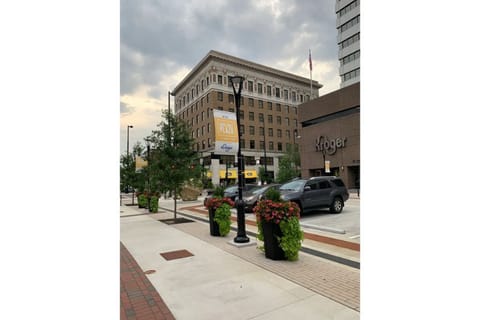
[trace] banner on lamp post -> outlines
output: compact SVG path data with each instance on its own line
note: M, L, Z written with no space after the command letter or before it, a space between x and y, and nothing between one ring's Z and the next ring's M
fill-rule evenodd
M236 114L232 112L223 111L213 109L214 122L215 142L215 152L232 153L236 153L238 150L239 139L238 136L238 131L236 119Z
M325 171L326 173L330 173L330 162L329 160L325 160Z

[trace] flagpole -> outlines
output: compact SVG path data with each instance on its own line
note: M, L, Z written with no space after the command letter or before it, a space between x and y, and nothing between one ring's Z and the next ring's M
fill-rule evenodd
M310 77L310 98L313 99L313 95L312 82L312 64L311 55L311 51L309 48L309 61Z

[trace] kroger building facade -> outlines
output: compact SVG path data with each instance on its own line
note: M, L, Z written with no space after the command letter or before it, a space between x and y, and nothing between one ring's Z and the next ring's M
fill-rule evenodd
M339 175L343 180L348 188L360 188L360 82L351 85L299 105L299 121L301 125L301 137L298 141L300 145L302 177L309 177L323 175Z

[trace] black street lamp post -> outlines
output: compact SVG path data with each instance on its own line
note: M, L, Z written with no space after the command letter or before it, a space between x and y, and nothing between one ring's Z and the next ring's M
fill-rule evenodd
M128 161L130 161L129 154L129 129L134 127L132 125L128 125L127 128L127 157ZM134 202L134 193L136 193L132 191L132 205ZM129 192L129 187L131 187L127 184L126 188L126 192Z
M264 172L265 184L269 183L268 182L267 169L267 165L266 148L266 143L265 132L266 128L265 127L263 132L264 148Z
M240 107L241 93L243 85L244 78L240 76L234 76L230 78L233 89L235 99L238 136L239 141L237 159L238 157L238 200L236 204L237 210L237 235L234 239L234 243L246 243L250 241L246 234L245 225L245 204L243 199L244 177L244 160L243 156L241 152L240 135ZM238 84L238 92L236 91L235 84Z

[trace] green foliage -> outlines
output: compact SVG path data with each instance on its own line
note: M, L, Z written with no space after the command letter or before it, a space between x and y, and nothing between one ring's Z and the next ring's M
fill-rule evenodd
M141 208L147 208L148 203L148 199L147 198L144 194L140 194L138 197L138 206Z
M289 146L285 155L279 158L279 170L277 176L277 183L284 183L294 178L299 176L300 172L297 168L300 166L300 158L299 154L298 149L291 146Z
M298 259L298 253L301 247L301 242L303 239L303 232L300 227L299 218L300 209L296 203L288 201L274 201L268 198L258 202L254 209L256 215L257 229L258 227L257 237L260 241L264 241L264 237L262 225L263 223L268 221L279 224L282 235L279 239L279 246L283 249L285 256L290 262ZM274 198L276 197L273 192L270 196ZM264 251L264 247L259 247L260 250Z
M301 247L301 242L304 236L302 231L300 227L299 219L295 217L291 217L286 220L282 220L280 223L280 228L283 234L280 240L280 246L283 250L286 258L290 261L298 260L298 253Z
M280 202L281 200L281 196L280 192L277 189L271 188L265 193L265 199L267 200L271 200L275 202Z
M222 198L223 198L224 192L226 188L220 185L215 187L213 193L213 197Z
M259 167L259 176L261 181L263 182L267 182L268 184L272 182L272 180L271 178L265 170L264 166L260 166L262 167Z
M224 203L222 205L215 210L215 215L214 220L219 226L219 232L221 236L225 236L230 232L231 220L231 210L230 212L231 207L228 204Z
M158 212L158 202L159 198L156 196L152 196L150 197L149 206L149 211L154 213Z

